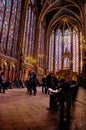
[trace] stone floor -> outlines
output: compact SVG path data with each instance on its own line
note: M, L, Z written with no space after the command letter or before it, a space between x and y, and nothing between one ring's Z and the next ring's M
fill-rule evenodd
M86 130L86 90L82 88L79 88L79 89L75 104L71 111L71 119L70 124L69 126L65 120L63 123L63 129L58 126L60 126L59 117L59 112L54 113L47 110L47 108L49 105L49 96L47 93L45 96L45 94L41 92L41 87L38 87L37 89L38 91L36 96L27 94L27 89L25 88L18 89L16 88L6 90L5 94L1 93L0 94L0 130Z

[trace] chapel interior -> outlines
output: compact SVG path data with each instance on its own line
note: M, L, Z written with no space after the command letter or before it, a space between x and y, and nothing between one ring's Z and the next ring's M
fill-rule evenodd
M86 88L86 0L0 0L0 68L4 73L4 74L6 81L9 77L13 82L16 79L22 79L20 80L25 81L27 80L29 71L32 70L36 73L38 80L41 81L41 80L44 75L49 75L47 74L52 73L57 77L64 77L67 79L73 80L77 81L80 87L85 90ZM48 128L45 130L54 130L54 128L50 127L52 128ZM17 130L26 130L21 128ZM78 129L73 129L73 128L70 130L80 130ZM37 130L41 130L38 127L37 128ZM34 99L32 99L32 102L34 102ZM5 128L4 130L9 130L7 129ZM27 128L29 129L27 130L33 130L31 129ZM9 129L13 130L10 127ZM36 128L32 129L36 130ZM8 94L7 97L8 99ZM4 99L5 101L5 96Z
M14 0L4 0L0 2L0 57L0 67L5 73L6 80L8 77L12 80L13 80L19 77L23 80L27 80L28 73L30 70L34 70L37 74L39 81L42 76L47 74L51 72L57 76L61 75L67 77L65 78L69 78L77 80L77 76L84 86L84 84L86 77L86 22L86 1L84 0L80 1L80 0L75 1L73 0L24 0L26 1L18 0L20 1Z

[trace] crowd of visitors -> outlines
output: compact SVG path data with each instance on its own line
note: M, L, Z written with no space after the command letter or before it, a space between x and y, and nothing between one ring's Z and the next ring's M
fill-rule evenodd
M4 72L1 72L0 77L0 93L5 93L5 90L15 88L13 87L18 88L24 88L25 87L25 83L21 81L23 80L20 79L16 79L13 81L9 79L11 78L9 78L6 80L4 76Z
M11 89L15 86L17 88L25 88L26 86L27 90L27 92L29 95L33 95L31 94L36 95L37 93L37 86L41 86L42 90L43 93L48 94L49 94L49 108L48 108L49 110L53 109L57 109L57 104L56 100L58 97L58 100L61 96L61 92L63 91L67 93L64 94L67 94L68 89L69 91L70 85L71 87L74 83L76 86L77 82L72 80L73 81L67 80L64 78L57 77L51 73L50 73L42 78L40 82L40 84L37 78L37 76L35 72L31 70L32 71L29 71L27 80L24 82L20 79L16 79L13 81L9 80L11 79L9 78L6 80L4 76L4 74L2 71L0 74L0 93L3 92L1 93L5 93L6 88L7 89ZM75 89L73 93L73 98L75 97L74 93L77 91Z
M31 70L28 75L28 79L25 81L23 81L19 78L12 81L12 80L9 79L11 78L5 79L4 72L1 71L0 74L0 93L5 93L5 90L15 88L23 88L27 87L28 94L31 95L32 95L33 92L35 96L37 92L38 79L36 77L36 73L35 72Z
M11 79L9 78L6 80L4 76L4 72L1 72L0 75L0 93L5 93L6 88L7 89L11 89L15 86L17 88L25 88L26 86L27 90L27 93L30 95L34 95L34 97L37 93L37 86L40 86L42 90L42 93L48 94L49 96L49 108L48 106L47 110L57 112L59 109L61 118L63 121L63 117L65 106L64 104L66 104L67 119L69 120L70 116L70 109L71 103L73 103L75 99L77 93L78 87L78 85L76 81L68 79L58 77L58 78L54 75L51 73L50 73L42 78L40 82L38 81L37 76L35 72L31 70L30 72L29 70L28 76L26 81L24 82L20 79L16 79L13 81L9 80Z
M25 87L25 83L20 79L16 79L12 81L10 78L6 79L4 75L4 72L2 70L0 73L0 93L5 93L5 90L15 88L13 87L18 88L24 88Z
M30 72L29 70L28 76L26 81L24 82L20 79L16 79L13 81L9 80L11 79L9 78L6 80L4 76L4 72L1 72L0 75L0 93L5 93L6 88L7 89L11 89L15 86L17 88L25 88L26 86L27 90L27 93L30 95L36 95L37 93L37 86L40 86L42 89L42 93L48 94L49 96L49 108L48 106L47 110L57 112L60 107L60 114L61 118L59 118L63 120L63 117L65 105L63 104L66 104L67 109L66 113L67 111L67 118L69 121L70 113L70 109L71 103L70 101L74 102L77 93L78 87L78 85L76 81L68 79L58 77L58 79L56 76L51 73L50 73L42 78L40 82L40 84L37 78L37 76L35 72L31 70Z

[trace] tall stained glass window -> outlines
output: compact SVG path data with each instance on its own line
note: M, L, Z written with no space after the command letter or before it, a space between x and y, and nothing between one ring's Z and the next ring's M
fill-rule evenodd
M54 67L53 69L54 65L54 35L55 37L54 33L54 29L51 34L50 38L49 51L49 71L52 72L53 72L53 71Z
M17 42L18 38L19 24L20 19L21 7L21 0L1 0L0 3L0 52L8 55L11 56L15 57L16 53Z
M9 0L5 0L6 4L5 2L5 10L4 14L5 12L4 16L3 27L1 39L1 52L4 53L2 52L6 51L7 47L6 49L7 44L6 46L7 42L6 44L7 40L6 42L8 33L9 25L9 19L10 21L9 17L10 19L10 14L12 10L11 9L11 5L12 3L11 2L13 1Z
M17 2L18 1L14 0L13 3L11 17L10 15L11 19L10 17L11 22L10 20L10 25L8 37L8 41L7 50L10 50L6 53L10 53L11 51L13 39L14 34L13 36L14 31L15 27L14 29L15 25L16 18L15 20L17 8Z
M74 72L78 72L79 70L79 47L78 34L76 31L73 31L73 70Z
M36 25L36 13L33 18L33 22L34 20L32 27L33 27L32 34L32 49L31 47L32 51L31 49L32 54L30 55L34 55L34 46L35 42L33 41L35 41L35 37L36 33L35 35Z
M69 30L68 29L66 30L65 31L63 35L64 37L63 44L64 42L64 50L63 48L65 56L64 61L64 65L63 63L64 68L68 68L69 70L70 64L69 59L69 55L71 52L71 35Z
M57 71L61 70L62 66L62 34L61 30L57 30L56 33L55 47L55 69L56 73Z
M29 30L30 32L30 28L31 14L31 7L29 5L28 12L29 13L26 13L25 25L24 34L24 39L23 39L25 47L24 51L25 55L28 55L29 41L29 32L30 34Z
M32 55L32 42L33 44L32 39L33 33L32 35L33 31L33 25L34 21L33 20L34 16L34 12L32 10L31 17L31 22L30 26L30 30L29 34L30 32L29 43L29 55L32 56L31 53Z
M0 37L1 39L1 35L3 26L4 14L6 5L4 4L6 4L5 1L6 0L1 0L0 3Z
M18 40L18 34L19 26L20 22L19 24L20 19L21 7L21 0L17 0L17 8L16 15L15 20L16 18L14 31L13 44L12 45L13 49L11 49L13 57L14 56L16 55L17 42Z
M34 3L34 0L31 0L29 4L28 9L26 13L25 25L24 32L23 42L24 44L24 53L26 57L32 57L33 59L35 44L35 31L36 27L35 29L36 23L36 11Z
M39 39L38 52L38 63L40 67L41 65L41 56L40 58L41 50L41 41L42 29L42 24L41 22L39 29L40 27L39 34Z
M82 72L83 65L82 60L82 53L83 55L82 50L82 32L80 32L80 71Z
M43 20L40 25L40 31L39 36L39 40L38 53L38 63L40 67L44 68L45 66L44 65L45 51L45 29L46 23L44 21L46 20Z

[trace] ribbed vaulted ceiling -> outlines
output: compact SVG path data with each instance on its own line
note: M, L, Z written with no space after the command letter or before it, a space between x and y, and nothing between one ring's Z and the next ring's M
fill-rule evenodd
M42 8L39 18L40 22L45 16L46 19L47 29L50 30L53 28L63 28L64 26L64 30L66 28L72 29L70 28L76 28L74 29L78 28L79 30L82 29L83 23L82 25L83 21L83 10L84 0L46 0Z

